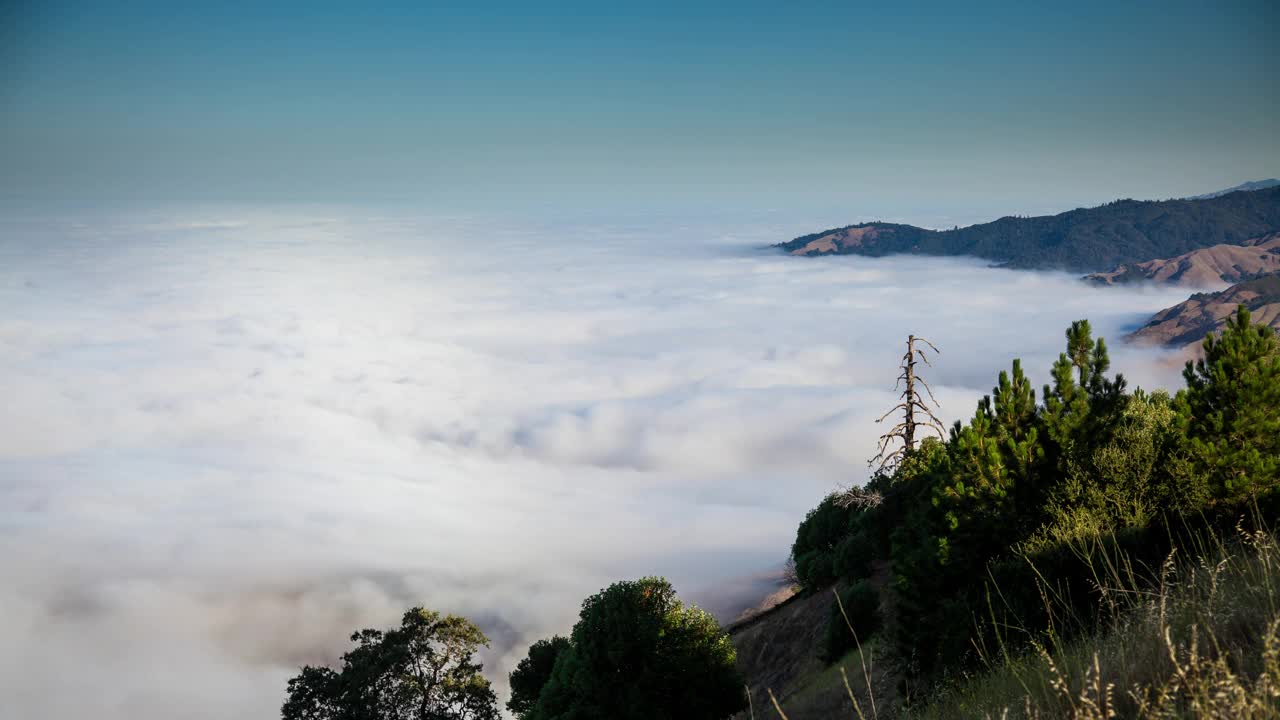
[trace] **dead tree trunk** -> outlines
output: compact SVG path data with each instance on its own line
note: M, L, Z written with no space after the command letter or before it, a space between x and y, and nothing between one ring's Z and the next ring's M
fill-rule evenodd
M877 472L891 471L916 449L916 433L920 430L937 433L939 437L945 437L945 432L940 421L924 401L918 389L922 387L934 406L938 404L927 381L918 375L916 369L917 361L932 366L922 348L917 347L917 342L927 345L935 354L939 352L933 344L924 338L908 335L907 348L900 365L901 371L894 389L904 387L898 404L878 419L878 423L901 411L901 420L888 432L880 437L879 452L868 464L877 467ZM890 451L896 441L902 443Z

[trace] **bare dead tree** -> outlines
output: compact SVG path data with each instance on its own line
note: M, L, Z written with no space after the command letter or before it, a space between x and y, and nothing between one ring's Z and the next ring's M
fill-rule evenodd
M869 461L869 465L876 466L878 472L890 471L899 465L905 457L915 450L917 431L933 432L943 439L946 434L941 422L924 401L924 397L917 389L921 386L935 407L939 406L926 380L918 375L916 369L917 361L932 367L923 349L917 346L917 342L926 345L937 355L939 350L926 339L909 334L907 342L907 349L900 366L901 371L894 388L903 387L899 403L878 419L877 424L894 414L901 413L901 421L879 438L880 442L878 454ZM896 440L902 444L890 451Z
M899 398L900 402L877 420L877 424L900 411L902 419L891 430L880 437L879 452L869 463L878 472L892 471L916 448L916 431L932 432L945 439L946 434L942 424L926 403L917 388L921 387L935 407L939 406L926 380L917 374L916 365L919 361L932 368L923 348L917 347L917 343L923 343L937 355L941 352L927 339L909 335L907 341L907 350L902 359L895 389L903 388ZM864 510L878 506L884 500L879 492L850 486L837 492L835 502L836 506ZM902 444L890 450L896 440Z

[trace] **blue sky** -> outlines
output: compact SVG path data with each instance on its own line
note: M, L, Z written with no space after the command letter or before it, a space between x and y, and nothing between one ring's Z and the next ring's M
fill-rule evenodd
M0 193L18 202L277 201L405 201L445 207L535 205L646 208L831 207L910 218L914 214L1035 212L1124 197L1164 197L1197 193L1280 173L1280 83L1276 83L1280 12L1269 2L1051 3L470 3L446 6L429 3L33 3L7 5L0 74Z

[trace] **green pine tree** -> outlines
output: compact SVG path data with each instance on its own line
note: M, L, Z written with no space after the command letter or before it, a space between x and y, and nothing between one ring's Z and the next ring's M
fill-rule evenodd
M1110 380L1105 374L1109 368L1109 356L1104 339L1093 340L1088 320L1074 321L1066 332L1067 350L1059 356L1052 369L1053 384L1044 386L1044 407L1042 413L1047 437L1056 447L1055 462L1063 472L1070 463L1089 453L1089 446L1104 443L1103 432L1114 424L1115 416L1123 410L1125 381L1121 374Z
M1264 325L1253 325L1248 308L1240 304L1234 317L1228 320L1221 337L1207 336L1203 342L1204 357L1194 363L1188 362L1184 372L1187 388L1179 398L1187 420L1187 436L1193 461L1220 498L1239 499L1274 489L1280 481L1280 350L1274 330Z
M1012 373L1002 371L992 395L982 398L969 426L958 426L953 433L953 476L939 488L933 502L944 514L944 533L938 547L944 563L960 550L966 557L982 562L1023 535L1038 523L1039 508L1035 502L1037 467L1044 455L1037 426L1035 392L1022 370L1020 360L1013 360Z

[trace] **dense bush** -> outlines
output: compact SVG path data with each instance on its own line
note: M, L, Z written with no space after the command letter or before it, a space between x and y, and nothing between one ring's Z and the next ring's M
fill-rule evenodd
M828 496L815 508L809 512L798 528L791 555L794 562L797 578L803 589L810 591L823 588L831 584L837 578L837 545L847 538L854 527L854 519L859 511L840 507L836 502L837 496L833 494Z
M580 616L566 645L557 650L553 670L538 690L536 705L523 711L523 720L593 720L600 717L627 720L723 720L747 706L743 682L735 667L736 654L727 636L709 614L679 601L670 583L660 578L645 578L637 581L619 582L584 601ZM540 659L528 658L531 666L540 666L547 647L534 644ZM522 688L521 708L528 697L532 682Z
M836 576L848 579L858 579L868 577L872 574L872 564L876 556L876 548L874 540L870 533L864 530L860 530L852 533L839 542L834 550L833 571Z
M839 593L840 602L832 604L822 655L829 662L834 662L866 640L879 630L882 622L880 592L867 580L859 580Z
M506 705L516 717L525 720L533 717L540 693L551 677L556 661L570 646L569 639L558 635L548 639L538 640L530 648L527 655L509 675L510 697Z

